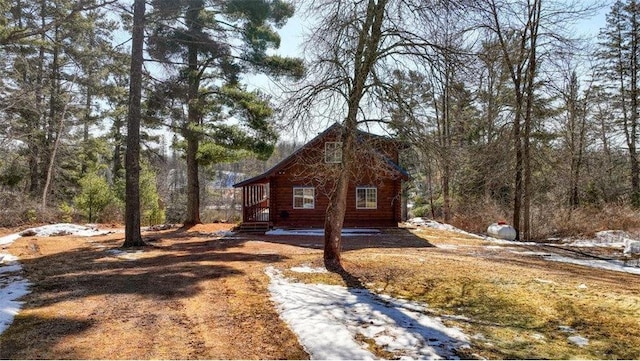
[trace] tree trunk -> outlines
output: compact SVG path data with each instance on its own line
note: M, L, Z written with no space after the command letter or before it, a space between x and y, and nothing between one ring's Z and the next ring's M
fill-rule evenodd
M42 197L41 202L41 207L43 211L46 209L47 203L47 198L49 191L54 171L55 161L61 138L64 127L64 118L68 108L70 102L68 101L59 115L58 114L59 120L58 125L56 133L56 138L53 144L50 156L48 167L46 173L46 177L43 189Z
M126 174L125 238L124 247L133 247L146 245L142 239L140 231L141 218L140 213L140 186L139 182L140 170L139 158L140 154L140 131L141 109L143 53L144 38L145 0L134 0L134 21L132 33L132 47L130 75L130 83L129 106L127 130L127 144L125 164Z
M357 123L357 116L361 100L364 94L366 81L376 60L376 53L380 42L382 22L385 15L386 0L381 0L376 3L374 0L369 0L366 15L358 35L357 43L354 55L354 72L352 85L347 101L348 111L344 123L342 139L343 158L334 194L330 198L325 220L325 239L324 260L325 266L329 271L339 272L343 270L340 259L341 235L346 209L348 187L354 165L354 153L356 145Z
M521 127L520 120L520 110L517 104L521 104L521 97L517 96L516 103L516 108L513 130L515 154L515 170L514 191L513 226L516 231L516 240L520 240L520 236L521 224L520 220L521 212L522 196L523 184L522 186L523 165L522 142L522 137L520 127Z
M49 96L50 100L47 126L46 147L45 146L47 159L42 160L42 169L41 173L43 177L42 182L43 186L42 190L41 207L43 211L46 209L47 199L54 170L55 158L59 144L60 137L63 127L64 115L64 111L61 111L60 106L62 96L59 58L60 54L59 41L59 30L57 26L54 29L54 45L52 51L52 59L50 81L50 92ZM56 124L56 119L60 120Z
M327 208L324 229L325 234L324 257L324 264L326 269L333 272L339 272L343 270L341 262L341 234L343 227L344 219L346 212L346 205L349 182L350 174L346 169L352 162L347 155L346 158L343 150L343 160L342 167L337 183L334 194L332 194ZM353 148L351 145L345 147L344 144L351 142L346 136L343 136L343 149Z
M200 216L200 199L199 172L197 158L197 154L199 146L199 137L194 128L200 124L199 89L198 58L198 50L196 44L190 44L188 48L188 118L186 126L184 130L184 135L187 142L186 156L187 170L187 198L185 226L189 226L201 223ZM201 1L192 1L187 12L187 27L195 33L201 28L198 18L202 3Z
M115 117L113 126L114 132L113 138L114 140L114 148L112 161L113 163L112 167L113 175L113 179L114 183L121 178L120 172L122 168L121 156L122 148L122 136L121 131L122 121L119 117Z
M536 0L533 4L532 14L530 15L529 30L530 34L529 41L530 45L528 49L529 53L527 65L526 88L526 105L524 123L523 145L524 171L523 200L523 231L525 240L530 240L532 235L531 224L531 209L532 187L531 154L531 131L533 120L533 104L535 100L535 80L537 69L537 40L541 9L541 0Z

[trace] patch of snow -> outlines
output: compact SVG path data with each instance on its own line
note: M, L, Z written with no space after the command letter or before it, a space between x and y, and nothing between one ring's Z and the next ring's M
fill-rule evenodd
M629 238L629 234L627 232L620 230L607 230L603 231L595 233L596 240L600 241L600 243L624 243L625 238Z
M552 256L554 255L548 252L532 251L521 251L511 250L508 252L515 254L531 256L538 256L547 257Z
M603 247L624 248L624 254L640 254L640 240L635 239L627 232L620 230L608 230L595 233L595 239L585 239L572 241L569 245L581 247Z
M307 265L303 265L303 266L294 267L290 268L291 271L299 273L328 273L328 271L323 267L316 267L314 268Z
M91 227L65 223L58 224L47 225L39 227L30 228L20 233L33 233L33 236L44 237L59 235L70 235L84 237L88 237L102 235L110 233L109 231L99 230L95 227Z
M566 325L562 325L558 327L559 330L566 333L571 333L576 332L574 331L576 330L571 327Z
M303 247L320 247L324 245L320 243L302 243L304 244L299 244Z
M624 248L624 254L640 254L640 241L637 241L629 239L625 239Z
M567 338L569 342L571 342L581 347L588 345L589 341L588 339L582 336L578 335L572 335ZM562 326L559 326L559 330L566 333L575 333L576 331L575 329L569 326L564 325L560 325Z
M106 251L108 253L118 258L129 260L134 260L138 259L143 252L141 250L131 251L125 251L118 249L111 249Z
M537 279L533 279L537 282L545 284L556 284L556 282L549 280L542 279L536 278Z
M18 264L12 264L10 265L4 266L0 266L0 274L7 273L17 272L21 270L23 268Z
M498 244L509 245L539 245L538 243L534 242L517 241L513 241L486 236L477 236L487 241Z
M11 234L6 236L0 237L0 245L6 245L12 243L21 237L19 233L14 233L16 234Z
M294 230L274 229L269 231L265 232L265 235L286 236L324 236L324 229L302 229ZM367 236L376 235L380 234L380 230L376 229L356 228L346 228L342 230L342 236Z
M595 268L608 270L612 271L623 272L640 275L640 268L636 267L626 266L622 261L612 260L590 259L578 259L556 255L547 255L543 257L546 260L573 264L585 266Z
M537 243L533 242L514 241L496 238L490 236L474 234L460 229L448 224L442 223L432 220L417 217L408 220L407 222L418 226L422 226L435 229L449 231L480 239L490 242L498 244L509 245L537 245Z
M29 282L15 274L23 269L17 261L17 257L7 254L1 254L0 261L0 290L0 334L6 330L20 310L22 303L17 300L29 293Z
M29 289L30 283L22 277L14 275L22 270L17 257L7 253L0 254L0 333L2 333L11 323L20 310L22 302L15 301L29 293ZM21 233L26 233L35 236L43 237L60 234L86 237L107 234L111 231L101 231L92 226L83 226L72 224L54 224L32 228L22 232L0 237L0 245L7 245L15 241L21 237Z
M587 346L589 344L589 340L586 338L582 336L579 335L569 336L568 339L569 341L581 347Z
M436 247L441 249L454 250L458 249L460 247L456 245L446 244L438 244Z
M0 255L0 264L3 263L13 262L18 261L19 258L11 254L7 253L3 253L1 254Z
M366 290L327 285L294 283L287 280L272 266L265 270L271 281L269 287L272 300L276 303L281 317L297 335L301 343L312 359L374 359L375 357L367 348L366 344L356 341L356 335L361 335L388 351L402 358L417 359L429 358L434 359L444 358L449 359L456 357L456 350L469 345L469 338L459 329L445 326L439 318L428 317L422 313L424 306L386 296L379 296Z
M418 217L407 220L408 223L419 226L422 226L435 229L442 230L450 231L472 235L478 237L477 235L468 233L455 227L451 225L420 217Z

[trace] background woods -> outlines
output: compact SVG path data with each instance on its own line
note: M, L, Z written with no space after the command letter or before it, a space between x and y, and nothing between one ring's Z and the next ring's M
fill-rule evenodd
M146 2L140 113L140 192L141 224L237 220L240 200L231 185L265 170L334 122L343 123L346 166L357 129L392 135L407 144L401 160L412 176L407 188L411 215L438 218L478 233L495 220L506 220L516 225L523 240L588 232L603 228L633 228L639 225L636 210L640 205L640 167L638 141L640 3L636 1L615 1L600 9L583 2L540 0L518 1L385 1L296 3L296 7L284 1L155 1ZM121 1L20 0L0 2L0 115L0 223L4 226L61 219L94 222L122 222L125 198L125 162L131 55L132 3ZM281 28L291 19L300 22L304 15L305 45L294 57L278 55ZM598 32L585 37L577 22L606 14ZM328 234L340 228L339 194L328 212L334 215ZM310 129L305 137L294 137L291 129Z

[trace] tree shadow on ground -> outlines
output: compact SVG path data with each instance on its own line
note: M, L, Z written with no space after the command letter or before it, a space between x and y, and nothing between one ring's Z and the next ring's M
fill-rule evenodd
M342 251L349 251L365 249L404 248L429 248L435 246L424 239L417 236L406 229L400 228L387 228L378 234L368 235L351 235L342 237ZM253 240L288 245L313 249L323 249L324 245L324 236L308 235L271 235L248 233L241 233L239 236L246 240Z
M62 355L59 351L54 356L50 353L53 347L58 344L60 340L71 335L82 333L88 329L94 324L94 320L82 320L60 317L44 318L33 316L18 315L14 322L17 326L8 328L0 337L0 359L50 359L54 358L75 359L81 359L84 357L75 353L71 350L67 350ZM38 340L37 345L32 341Z
M206 280L243 275L242 271L231 266L235 262L250 262L271 263L281 261L285 257L275 254L254 254L232 251L228 248L241 246L241 241L219 241L207 239L200 241L176 241L163 245L131 250L99 246L87 246L49 255L21 260L22 265L29 279L34 285L28 299L27 307L32 306L40 307L77 298L99 295L118 294L129 294L161 299L192 296L201 291L200 284Z
M21 299L25 302L21 316L17 317L7 332L0 336L0 357L24 359L43 358L60 358L81 359L94 354L89 348L84 355L82 349L65 350L64 339L71 335L86 332L105 319L111 319L117 322L144 322L141 315L150 315L167 310L181 309L182 301L203 293L214 295L211 289L212 281L229 278L237 278L239 282L245 282L242 278L245 274L244 267L253 263L272 263L281 261L287 258L276 254L253 254L243 251L243 240L219 240L208 237L173 238L171 234L152 234L153 241L150 246L133 249L124 249L119 247L124 241L120 238L77 239L47 238L32 238L15 250L22 252L21 262L25 276L31 284L31 293ZM62 251L41 255L41 249L53 249L44 245L67 241L69 246L53 247ZM56 345L55 357L49 356L39 348L48 349ZM133 311L138 307L143 307L149 311ZM158 314L159 320L166 319L166 315ZM68 319L67 309L75 315ZM158 323L154 321L152 325L156 327Z

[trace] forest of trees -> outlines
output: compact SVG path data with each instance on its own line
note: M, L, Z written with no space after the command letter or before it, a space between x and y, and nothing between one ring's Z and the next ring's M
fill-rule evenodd
M413 177L406 190L413 215L441 219L480 232L492 221L505 220L515 225L523 240L590 232L608 218L610 227L629 228L640 226L636 212L640 205L640 163L638 145L640 93L640 2L629 0L612 2L604 8L580 1L534 0L392 0L289 2L278 0L148 0L146 4L140 136L140 203L142 224L237 220L218 203L240 201L202 187L225 174L257 175L296 148L291 140L278 140L279 131L342 121L348 131L373 129L397 137L407 144L402 161ZM125 200L125 163L133 17L132 2L115 0L0 0L0 142L0 226L57 220L97 222L123 222ZM279 30L292 16L310 20L298 59L278 56ZM582 38L576 23L606 12L606 22L597 36ZM278 95L252 89L246 81L261 73L280 85ZM340 198L329 212L339 219ZM346 136L344 146L355 146Z

